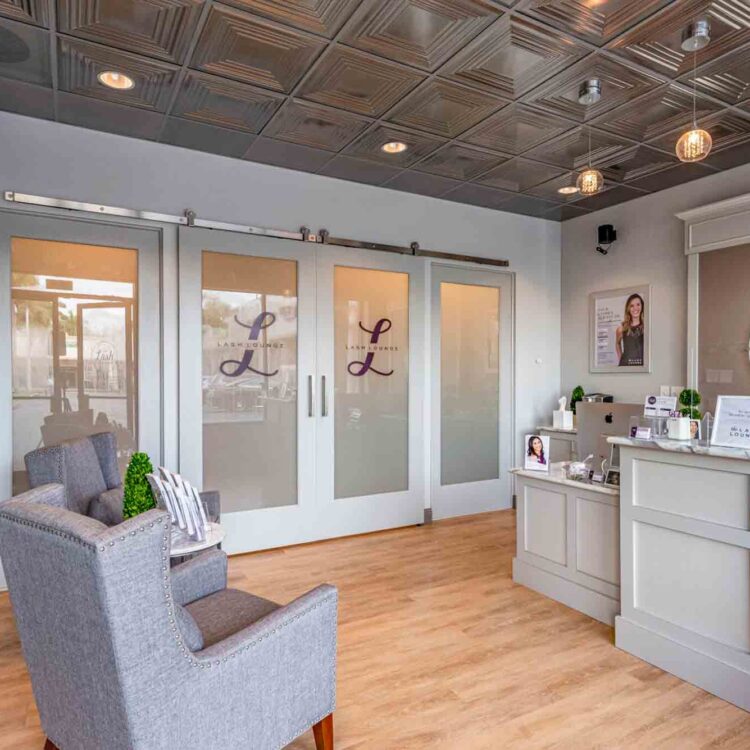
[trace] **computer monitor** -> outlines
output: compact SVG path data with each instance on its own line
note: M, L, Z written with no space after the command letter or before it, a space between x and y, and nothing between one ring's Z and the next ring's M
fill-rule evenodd
M643 404L623 403L578 402L576 409L578 438L578 456L582 461L590 454L594 455L592 467L595 471L599 471L603 460L610 459L611 447L607 440L608 436L629 436L630 418L643 415Z

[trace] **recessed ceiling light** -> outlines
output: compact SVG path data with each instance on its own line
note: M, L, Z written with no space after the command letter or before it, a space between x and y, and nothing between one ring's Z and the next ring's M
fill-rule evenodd
M579 188L575 185L567 185L559 188L557 192L563 195L571 195L579 192Z
M120 90L129 90L134 88L135 84L134 80L125 74L120 72L108 70L100 72L97 76L98 81L103 85L110 88Z
M682 50L688 52L694 52L704 48L710 43L710 22L706 19L698 19L693 23L689 24L683 32L681 46Z
M406 143L399 141L392 141L386 143L381 146L381 150L388 154L398 154L406 151L408 147Z
M579 93L578 100L580 104L587 105L595 104L600 101L602 93L601 81L595 77L582 82L579 88Z

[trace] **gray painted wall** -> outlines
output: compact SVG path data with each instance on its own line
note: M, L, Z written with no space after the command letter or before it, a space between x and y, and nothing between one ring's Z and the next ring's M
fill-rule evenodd
M423 248L509 259L516 274L516 423L518 438L541 421L548 422L560 387L560 225L552 222L321 177L43 121L2 113L0 117L0 140L4 145L0 166L0 189L178 214L189 207L205 218L297 230L302 224L316 230L325 227L334 235L395 244L418 241Z
M647 393L659 392L659 385L685 385L687 365L687 261L684 252L684 224L674 216L678 212L750 192L750 164L731 170L565 222L562 231L561 311L562 359L562 387L567 394L579 383L587 390L611 393L620 401L641 401ZM588 327L588 296L591 292L622 287L645 281L652 283L651 318L652 343L651 352L652 373L647 374L589 374ZM614 224L619 238L606 257L596 253L597 227L602 224Z

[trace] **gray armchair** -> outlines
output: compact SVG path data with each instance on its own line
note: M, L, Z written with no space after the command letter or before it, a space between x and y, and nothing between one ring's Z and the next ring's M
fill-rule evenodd
M65 441L56 446L44 447L30 452L24 457L31 489L49 483L59 483L65 486L67 500L66 505L70 510L100 521L109 527L123 522L123 489L117 459L117 448L114 433L103 432L81 438ZM218 520L220 516L220 502L219 493L215 491L200 492L202 500L206 503L213 518Z
M333 586L321 585L285 606L226 587L226 555L216 550L169 570L170 525L168 515L157 509L109 528L95 519L67 511L65 489L59 484L47 484L0 504L0 555L43 729L49 738L46 748L69 750L277 750L313 726L318 750L332 750L336 659L337 591Z

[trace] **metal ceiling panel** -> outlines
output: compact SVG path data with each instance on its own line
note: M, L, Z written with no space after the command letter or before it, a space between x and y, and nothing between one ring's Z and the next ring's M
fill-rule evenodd
M397 175L400 169L347 156L337 156L329 162L320 170L318 174L374 185L380 185Z
M438 197L459 186L460 182L455 180L436 175L434 175L408 170L401 173L382 186L386 188L433 197Z
M630 187L621 185L617 185L601 192L593 196L582 198L573 205L582 207L590 211L596 211L649 194Z
M49 26L48 4L47 0L0 0L0 16L4 16L13 19L42 26Z
M597 45L602 45L673 0L524 0L519 4L518 9L552 25Z
M565 171L559 168L521 158L515 158L508 161L475 180L481 184L516 192L526 191L539 184L561 175Z
M345 153L349 155L385 164L402 167L406 167L430 154L447 141L437 137L410 131L385 124L381 124L372 128L346 148ZM388 154L382 150L382 146L390 142L402 142L408 147L402 153Z
M594 53L560 74L550 79L522 99L525 103L534 105L556 115L573 119L582 122L598 116L615 107L661 86L664 80L636 70L600 53ZM587 106L578 101L580 84L584 81L593 78L601 82L602 92L601 101Z
M352 12L359 4L361 0L223 0L228 4L297 28L327 37L332 38Z
M503 204L501 210L536 217L544 217L548 212L556 207L556 203L526 195L517 195Z
M539 217L560 222L580 216L588 214L590 212L578 206L568 205L558 205Z
M204 71L283 92L289 93L325 47L324 40L307 33L290 29L268 20L217 4L212 7L192 58L192 66Z
M651 69L674 78L691 71L695 60L699 67L750 41L750 3L745 0L689 0L674 4L640 24L611 43L609 49ZM710 43L694 55L681 49L682 36L687 24L696 19L707 19L710 23Z
M22 115L44 119L55 119L54 104L54 93L52 88L46 88L6 78L0 78L0 99L3 103L3 109Z
M254 136L250 134L183 119L178 117L168 117L160 138L160 142L195 150L231 157L242 158L254 140Z
M257 137L245 156L246 159L265 164L314 173L324 166L333 157L330 152L305 146L261 137Z
M202 5L201 0L58 0L58 29L65 33L140 54L179 63L183 60L197 23Z
M463 183L457 188L447 193L443 197L452 201L488 208L500 209L502 205L515 196L515 194L510 192L482 186L472 183Z
M0 76L45 86L52 86L52 80L49 50L50 44L49 35L45 30L26 24L0 18Z
M449 61L439 72L442 77L478 87L491 93L511 98L518 97L564 69L588 53L588 48L568 37L551 35L548 29L530 20L508 14L501 18Z
M644 145L635 145L601 158L594 158L592 162L595 167L601 171L607 181L612 182L629 183L635 180L680 164L676 155L650 148Z
M336 45L313 69L298 92L298 97L377 118L392 107L424 79L423 75L410 68L377 58L359 51Z
M335 152L339 151L351 142L367 128L369 121L359 116L299 100L295 100L282 108L263 132L265 136Z
M165 112L179 68L173 65L87 42L61 37L58 41L58 62L59 88L64 91L159 112ZM135 86L128 90L110 88L103 85L96 79L99 73L114 70L124 72L135 81Z
M579 127L528 151L525 155L539 161L569 169L581 169L586 167L589 162L589 153L592 162L602 161L615 155L621 151L630 148L633 144L619 137L598 131L589 127Z
M699 178L708 176L716 173L705 165L700 163L681 164L670 169L666 170L634 180L630 184L630 186L650 191L657 191L667 189L693 180Z
M591 124L600 129L620 135L627 138L639 140L650 140L656 138L677 128L684 128L692 123L693 113L693 98L691 93L672 84L666 84L657 90L635 100L631 101L592 120ZM721 106L699 95L696 99L696 115L699 119L719 110Z
M428 81L409 96L392 112L388 119L396 123L449 138L454 138L482 120L507 103L507 100L438 79Z
M697 69L695 75L691 72L684 75L679 80L692 88L694 83L698 90L733 105L742 103L750 100L750 43L741 48L734 50L730 55L708 64Z
M711 135L713 144L711 153L706 162L711 164L711 157L722 151L743 144L750 141L750 119L735 113L723 111L703 119L699 121L699 126L707 130ZM677 129L655 140L649 142L649 145L674 153L675 145L684 129Z
M184 80L178 97L173 108L173 113L185 118L216 126L241 130L256 134L265 126L284 100L280 95L244 84L197 72L190 72Z
M468 181L506 161L508 157L491 153L455 143L447 146L424 160L415 166L417 170L436 174L464 181Z
M528 189L528 193L542 198L561 203L569 204L580 199L581 195L577 193L569 194L562 194L558 191L564 187L575 186L578 173L574 171L567 171L552 179Z
M454 54L500 15L499 7L477 0L365 0L344 28L343 42L359 48L428 71L433 71Z

